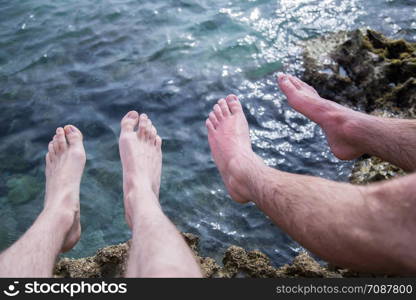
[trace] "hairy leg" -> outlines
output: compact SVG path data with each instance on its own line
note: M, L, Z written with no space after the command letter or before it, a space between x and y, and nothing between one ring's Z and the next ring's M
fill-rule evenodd
M282 172L269 168L264 168L260 173L253 184L252 189L257 191L250 196L259 208L286 232L305 247L331 263L356 270L370 272L385 272L395 274L416 274L416 256L413 250L416 244L413 237L416 230L416 196L409 197L415 190L410 183L416 179L415 175L378 185L363 187L329 181L320 178L290 174Z
M268 167L254 154L249 143L248 125L238 100L233 94L218 102L206 123L208 130L208 137L213 156L228 190L233 199L241 203L252 201L281 228L301 244L324 259L338 265L363 271L384 272L403 274L416 274L416 255L412 249L416 246L416 242L411 236L416 230L416 199L412 185L412 181L416 180L416 174L381 184L364 187L329 181L324 179L282 172Z
M281 89L287 97L289 103L293 108L306 116L321 126L325 133L332 151L338 158L347 160L357 158L364 154L369 154L377 156L398 166L407 171L414 171L416 167L416 120L411 120L391 119L372 116L349 109L331 101L321 98L313 88L297 78L290 75L281 74L278 78L278 82Z
M136 111L131 111L123 119L121 123L120 146L120 153L123 169L123 183L126 220L132 231L132 243L130 249L126 273L126 277L202 277L201 270L191 250L179 232L162 211L159 202L159 192L162 162L161 140L157 133L155 128L145 114L138 115Z
M0 255L0 277L51 277L56 258L59 253L70 250L79 240L81 231L79 215L79 192L81 178L85 164L86 157L82 141L82 133L72 125L68 125L64 128L58 128L53 139L49 144L49 150L46 156L46 185L44 209L29 230L14 244Z

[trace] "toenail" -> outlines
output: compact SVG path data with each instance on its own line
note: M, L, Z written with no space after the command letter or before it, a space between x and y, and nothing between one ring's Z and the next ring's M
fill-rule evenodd
M282 73L279 77L280 80L282 81L286 81L287 79L287 75Z
M141 117L142 119L146 119L147 117L147 115L146 114L142 114Z
M229 95L228 97L227 95L227 100L230 101L237 101L238 100L237 96L233 95Z
M137 115L135 111L131 111L128 113L128 117L134 119L138 116Z
M72 125L67 125L64 127L64 131L68 134L74 131L72 127Z

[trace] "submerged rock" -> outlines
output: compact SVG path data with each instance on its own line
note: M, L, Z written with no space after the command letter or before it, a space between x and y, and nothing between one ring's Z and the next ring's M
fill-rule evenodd
M19 175L9 178L6 184L8 190L7 197L10 202L14 204L22 204L27 202L35 198L40 192L41 187L39 186L38 181L34 176L28 175Z

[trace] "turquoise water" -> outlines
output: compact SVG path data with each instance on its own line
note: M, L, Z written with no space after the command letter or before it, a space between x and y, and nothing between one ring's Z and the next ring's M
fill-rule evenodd
M352 1L268 0L136 1L128 0L90 1L0 0L0 248L4 249L14 241L29 227L42 207L44 178L44 157L48 143L56 127L71 123L83 130L88 158L81 189L81 202L83 234L80 242L67 256L78 257L92 254L102 246L127 240L131 236L123 217L121 173L117 144L120 118L128 111L134 109L149 114L163 139L164 165L161 192L161 202L166 213L181 230L200 234L202 254L218 258L231 243L250 249L259 249L270 255L276 264L287 263L301 248L252 205L239 205L232 202L226 192L210 155L204 121L215 102L228 93L235 93L241 97L250 124L254 149L271 166L287 171L345 181L350 171L351 162L341 162L332 156L320 129L288 107L284 98L275 84L274 76L279 70L301 75L302 63L297 42L330 32L369 26L392 36L416 40L415 1Z

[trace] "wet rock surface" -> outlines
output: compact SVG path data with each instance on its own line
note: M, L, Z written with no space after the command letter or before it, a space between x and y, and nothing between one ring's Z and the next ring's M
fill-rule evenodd
M397 176L401 176L406 175L404 171L398 167L382 160L376 157L363 157L356 162L351 173L350 182L354 184L364 184L390 179Z
M305 67L304 79L316 88L322 97L347 105L352 106L369 113L394 117L414 117L414 111L416 96L416 45L402 40L390 40L379 33L371 30L364 32L357 30L349 33L342 32L306 42L304 55Z
M97 251L96 255L91 257L76 259L63 258L59 260L55 267L54 274L55 277L85 278L95 278L99 277L108 278L121 277L124 272L127 253L129 247L128 242L117 245L114 245L103 248Z
M358 30L351 32L340 32L308 41L304 45L305 72L303 79L317 89L321 96L373 115L397 118L414 118L416 101L416 45L402 40L391 40L372 30L363 31ZM198 237L184 232L183 236L195 254L205 277L216 278L250 277L263 278L294 277L345 277L372 276L332 266L322 266L306 252L299 254L292 263L277 268L273 266L266 255L256 250L248 251L240 247L232 246L225 251L222 267L212 258L198 256ZM78 259L63 258L57 262L54 272L55 277L121 277L124 271L129 246L128 242L99 249L95 256ZM363 184L388 179L406 174L401 169L374 157L363 157L356 162L349 180L355 184Z

